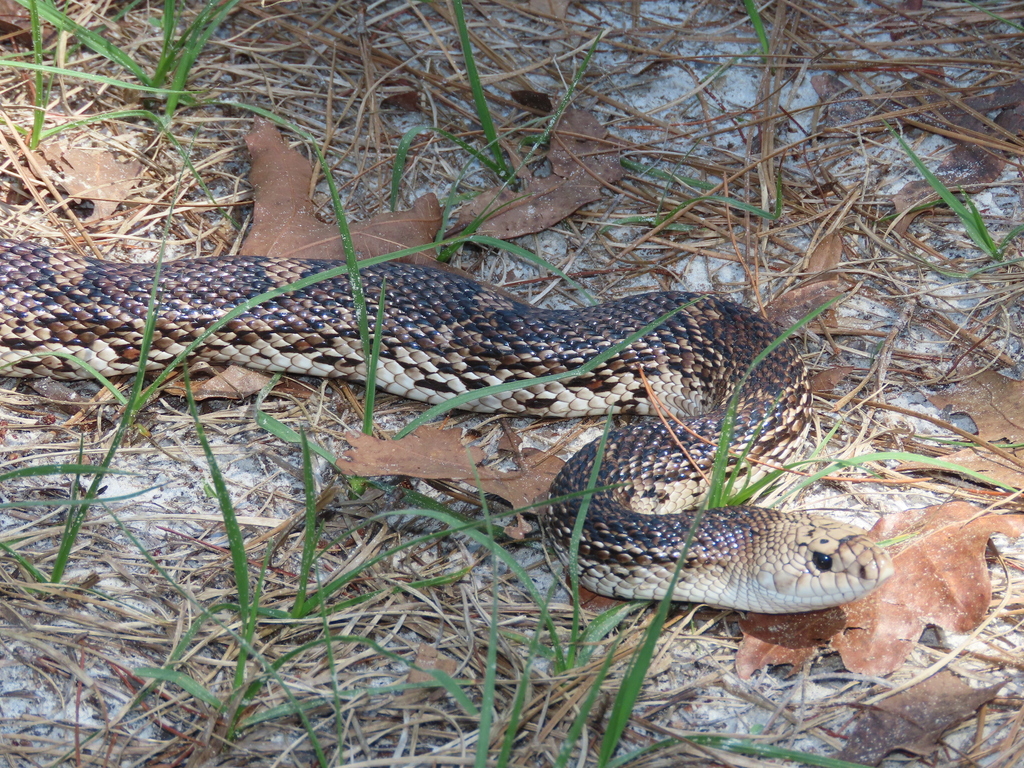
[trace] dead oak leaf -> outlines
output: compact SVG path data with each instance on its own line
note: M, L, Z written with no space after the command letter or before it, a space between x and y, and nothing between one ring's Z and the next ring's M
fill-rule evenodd
M519 89L510 91L509 95L512 99L525 108L547 115L553 111L554 105L551 101L550 97L541 92L530 90Z
M478 233L508 239L545 230L567 217L584 205L599 199L605 185L617 182L623 175L617 143L608 137L607 132L591 114L580 110L567 109L552 134L548 157L553 173L544 178L530 176L523 190L513 191L504 186L487 190L459 210L459 229L482 216L487 219L476 229Z
M823 370L814 374L811 378L811 387L813 392L826 394L834 392L837 386L848 376L857 369L852 366L835 366Z
M278 258L345 259L345 254L337 226L319 221L309 195L313 184L314 167L301 153L287 146L277 129L267 120L257 119L245 140L251 156L250 180L254 190L254 224L242 247L244 253ZM383 255L407 248L430 245L441 224L441 212L436 196L429 194L418 199L412 210L385 214L350 228L354 248L361 258Z
M66 190L69 195L77 199L92 201L94 210L84 221L89 223L101 220L111 215L140 181L143 166L139 161L119 162L109 149L102 147L69 147L66 143L60 141L46 143L41 150L45 158L60 175L55 181Z
M834 757L839 760L868 765L878 765L887 755L898 750L922 757L934 752L944 732L971 718L980 707L993 699L1004 684L1000 683L981 688L973 688L947 670L943 670L918 684L861 710L844 747Z
M438 425L424 425L400 440L382 440L368 435L356 434L347 437L351 446L339 460L337 466L345 474L362 476L401 475L427 479L439 479L466 482L488 493L493 493L505 499L517 508L527 506L545 494L563 463L558 457L541 454L525 458L526 467L520 471L502 472L479 464L483 457L482 450L462 445L460 429L443 429Z
M1024 470L1021 466L982 448L970 447L940 457L942 461L956 466L975 471L988 478L1018 489L1024 488ZM943 468L921 462L901 462L897 468L900 472L913 470L924 471L944 471Z
M911 533L910 541L892 548L895 573L882 587L864 599L839 608L845 616L842 628L831 637L831 646L840 653L847 670L863 674L880 675L891 673L904 662L926 625L932 624L957 633L970 632L983 620L992 600L992 588L984 552L991 536L997 532L1014 538L1024 535L1024 515L978 515L979 509L967 503L956 502L885 517L868 533L873 540L891 539ZM771 650L759 644L768 643L793 650L817 646L821 619L815 614L760 618L751 613L740 623L745 633L749 629L754 641L743 638L737 660L738 669L748 676L759 667L754 663L773 663ZM766 635L762 628L770 620L774 636Z
M743 679L749 679L756 670L769 665L792 665L795 673L816 651L817 647L825 644L846 626L846 615L844 610L840 607L793 615L778 615L749 613L738 622L744 635L735 661L737 674Z
M807 270L811 275L816 275L817 280L828 279L828 274L839 268L844 250L844 243L842 237L837 233L833 233L822 238L808 257Z
M200 401L210 399L219 399L236 400L244 399L259 392L271 382L271 377L263 373L239 366L233 365L207 379L192 382L191 388L193 400ZM291 379L282 379L274 388L274 392L280 394L284 393L303 398L312 395L312 390ZM169 394L184 397L188 394L182 382L178 381L167 385L163 390Z
M746 629L741 622L744 634L735 659L736 672L740 679L747 680L759 669L770 666L787 665L792 667L791 676L816 654L817 650L816 644L797 648L791 648L763 640L753 632L748 634Z
M15 41L19 44L31 45L31 17L28 8L13 0L0 0L0 33Z
M416 657L408 673L407 682L411 684L430 686L423 688L412 688L403 692L398 701L407 706L417 706L428 700L438 700L444 696L444 690L439 681L439 675L431 673L433 671L449 677L454 676L458 669L458 663L455 659L445 655L434 646L421 643L418 647Z
M270 382L270 377L265 374L238 366L233 365L209 378L192 382L190 386L193 398L197 401L208 399L242 399L258 392ZM183 383L179 380L167 385L164 389L166 393L183 397L188 393Z
M513 522L503 527L503 531L509 538L517 541L521 541L534 531L534 526L530 523L526 521L522 514L517 513L514 517Z
M410 210L381 214L350 228L355 248L361 259L391 253L408 248L430 244L441 225L442 215L436 195L429 193L418 198ZM422 263L437 266L436 255L432 247L400 259L408 263Z
M1014 538L1024 535L1024 515L979 515L980 509L965 502L954 502L884 517L872 528L871 537L882 541L913 533L913 538L899 548L892 558L896 573L885 585L866 599L847 606L849 628L833 640L833 647L839 650L848 669L867 674L887 674L903 663L925 626L931 624L956 633L971 632L984 618L992 601L992 588L985 552L992 535L998 533Z
M771 301L765 308L765 317L779 327L788 328L819 307L836 297L842 295L837 279L816 281L790 290ZM817 320L822 321L822 315Z
M946 392L929 396L929 401L940 408L950 407L954 412L964 413L972 419L977 427L979 437L986 441L1005 440L1013 442L1024 442L1024 382L1011 379L991 370L984 370L960 382Z
M821 239L808 258L807 270L813 277L803 285L785 292L771 301L765 308L765 314L768 319L778 325L785 328L795 324L812 311L836 297L842 295L841 281L837 273L844 250L844 242L839 234L830 234ZM819 316L819 322L827 322L826 316Z
M258 118L245 140L251 157L250 181L254 191L254 224L242 247L242 251L251 255L290 256L305 258L334 258L336 253L343 252L337 227L327 225L316 218L313 205L309 198L314 168L299 152L287 146L272 123Z
M948 190L992 182L1000 176L1007 162L1004 155L966 138L954 140L954 147L934 173ZM901 215L926 201L940 197L928 180L921 179L905 184L892 199L897 212ZM1012 109L1006 109L996 118L995 123L1011 135L1017 134L1024 126L1024 110L1017 106ZM893 229L900 233L905 233L914 217L912 213L899 219ZM977 120L967 127L983 133L989 133L986 126ZM1018 99L1023 95L1017 87Z

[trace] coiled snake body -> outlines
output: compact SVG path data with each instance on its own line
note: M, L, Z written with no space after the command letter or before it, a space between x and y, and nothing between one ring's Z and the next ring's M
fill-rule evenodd
M579 550L581 584L603 595L649 599L664 596L683 550L720 436L725 401L755 359L778 335L772 325L734 303L708 296L671 292L646 294L574 311L544 310L510 300L470 280L425 267L387 262L361 270L369 317L375 317L382 283L386 290L377 385L384 390L429 404L510 380L525 382L520 390L481 397L461 407L467 410L568 417L653 411L640 371L658 400L683 417L669 428L655 418L610 432L596 479L597 492L590 498ZM136 373L155 266L103 262L25 242L0 241L0 375L87 379L84 369L50 352L70 353L107 375ZM771 613L806 611L849 602L871 590L893 573L888 557L854 528L828 518L750 507L708 509L694 534L673 598ZM345 276L323 281L260 304L224 325L203 344L196 356L211 363L235 363L263 370L364 380L366 370L349 279ZM179 260L162 265L156 327L146 368L158 370L233 307L261 293L333 267L339 263L246 257ZM731 446L756 462L778 463L790 454L805 433L811 397L803 364L793 347L783 343L751 372L740 395ZM563 561L598 451L596 442L574 455L553 483L551 512L540 516ZM528 384L539 376L573 370L675 309L677 313L594 369L552 383Z

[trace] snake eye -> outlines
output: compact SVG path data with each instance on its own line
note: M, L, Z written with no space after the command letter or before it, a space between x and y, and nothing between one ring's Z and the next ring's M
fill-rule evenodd
M811 557L811 559L814 565L819 571L826 572L831 570L832 562L832 558L830 555L820 552L814 552Z

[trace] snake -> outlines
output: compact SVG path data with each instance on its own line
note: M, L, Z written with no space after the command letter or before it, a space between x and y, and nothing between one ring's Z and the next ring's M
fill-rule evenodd
M374 378L378 389L432 405L463 395L462 410L564 418L632 414L638 417L586 445L565 463L550 487L548 509L540 513L541 527L562 561L576 565L580 585L602 596L642 600L671 599L759 613L796 613L842 605L868 594L893 574L891 559L862 529L825 516L745 505L701 509L718 450L729 450L728 466L734 477L756 479L789 459L804 439L811 419L811 386L801 355L788 339L776 344L780 331L754 311L715 295L666 291L640 294L581 308L547 309L517 301L467 278L426 266L386 261L359 268L360 298L348 273L294 289L293 283L339 266L339 262L246 256L202 256L154 265L103 261L25 241L0 240L0 376L81 379L93 376L80 362L106 376L162 370L235 308L268 291L290 286L287 291L246 309L208 334L191 357L212 364L239 364L256 370L366 381L368 364L359 322L361 300L379 346ZM152 300L155 317L148 354L143 361L143 340Z

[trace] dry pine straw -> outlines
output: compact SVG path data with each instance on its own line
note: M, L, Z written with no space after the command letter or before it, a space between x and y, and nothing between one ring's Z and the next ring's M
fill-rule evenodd
M879 110L898 119L888 94L901 93L906 137L936 168L957 129L940 113L931 132L915 129L913 93L961 96L963 87L1019 81L1022 34L969 7L943 6L916 13L871 4L793 3L767 7L772 58L727 59L756 49L749 22L731 2L682 7L674 3L589 3L570 9L568 23L550 21L519 4L485 3L467 10L490 105L513 155L531 117L515 106L510 91L527 88L559 97L595 33L610 29L574 100L614 130L627 159L719 185L711 191L770 209L780 174L783 217L773 221L709 200L657 230L626 220L670 210L697 191L634 172L556 229L522 241L607 298L651 287L711 288L763 303L837 265L807 261L831 235L841 238L837 288L848 300L808 342L808 362L819 370L853 367L822 400L819 435L838 425L825 451L836 458L891 448L938 455L949 450L927 436L936 430L896 409L938 415L919 394L956 381L967 364L1011 368L1021 359L1021 270L1010 263L968 280L944 277L990 265L946 211L918 217L906 232L890 229L891 195L917 172L878 123ZM204 608L236 599L226 544L193 425L181 400L167 396L149 403L114 465L135 474L106 478L107 498L152 486L150 493L111 508L164 569L158 573L108 516L93 513L83 528L64 584L39 587L8 560L3 570L1 755L12 765L50 764L67 754L81 764L310 764L310 742L296 718L278 717L246 730L229 746L222 739L238 647L224 626L205 621L176 666L228 703L223 716L170 683L128 708L142 684L132 669L163 665ZM338 179L346 212L357 222L385 209L397 138L412 125L434 123L481 147L448 4L352 4L277 6L245 3L198 60L190 88L205 97L256 103L315 136ZM516 765L546 764L559 752L610 641L602 640L590 661L562 674L526 652L540 613L515 577L490 571L483 554L455 536L407 548L365 570L336 600L377 595L329 614L330 632L340 638L370 638L403 662L344 639L298 651L247 705L245 717L283 703L282 685L302 700L408 680L407 661L447 670L479 705L495 589L499 628L491 748L501 745L519 680L531 680L511 758ZM940 663L973 682L1006 680L1003 698L960 727L937 757L942 764L1012 765L1021 754L1017 570L1013 560L979 636L965 639L928 631L904 667L884 682L844 673L831 654L800 670L773 669L744 682L734 676L735 624L722 611L677 612L665 630L623 743L631 749L694 731L747 734L756 726L782 745L829 754L838 747L857 706ZM210 204L175 145L145 122L109 120L65 131L69 145L106 147L143 165L142 179L114 215L85 227L75 223L90 210L71 199L13 127L30 125L31 87L18 71L0 70L5 104L2 229L7 236L67 243L115 258L146 260L163 240L172 256L227 252L240 241L249 210L242 137L252 124L248 113L221 106L179 111L170 125L217 204ZM291 606L302 539L298 453L256 427L247 401L206 404L201 415L245 531L253 564L274 548L259 604L272 610ZM477 723L437 689L348 697L307 713L321 743L345 765L431 764L411 756L436 753L436 764L468 765L477 746ZM117 408L92 404L71 411L9 380L2 391L4 452L0 472L35 463L99 460L111 436ZM326 538L351 532L321 555L324 579L352 569L416 536L408 521L366 522L366 517L404 505L397 494L366 490L355 500L342 476L316 465ZM952 476L901 474L888 468L875 485L821 483L804 505L883 512L957 498L1010 511L1017 501ZM343 384L313 382L314 395L271 396L262 408L331 449L360 421L360 392ZM405 205L422 192L445 193L466 167L467 156L452 143L426 133L411 154L401 187ZM16 507L3 511L4 538L44 570L50 568L65 508ZM1020 219L1019 150L994 128L984 138L1010 161L1001 178L975 192L993 232L1005 232ZM64 77L55 82L47 122L140 106L132 92ZM572 290L505 256L469 250L461 265L530 298L543 287L555 302L573 302ZM322 635L322 618L261 621L253 645L271 662ZM808 78L830 73L852 90L841 97L868 106L857 131L831 128ZM144 62L154 48L149 8L130 10L108 35ZM773 764L684 745L653 752L634 764ZM67 478L36 478L3 488L4 501L66 498ZM590 713L580 744L593 751L624 666L617 663ZM546 429L517 420L512 428L538 447L572 441L579 424ZM650 614L641 611L619 628L616 660L628 659ZM378 425L388 431L419 409L385 397L378 402ZM103 60L71 47L68 67L124 77ZM547 607L565 640L573 610L560 592ZM544 586L542 550L509 543ZM469 567L473 571L455 583L411 589L406 585ZM413 90L420 112L400 112L387 98ZM474 168L459 189L490 186L495 178ZM80 7L89 24L115 10L100 2ZM498 421L469 420L489 446ZM829 409L856 390L839 415Z

